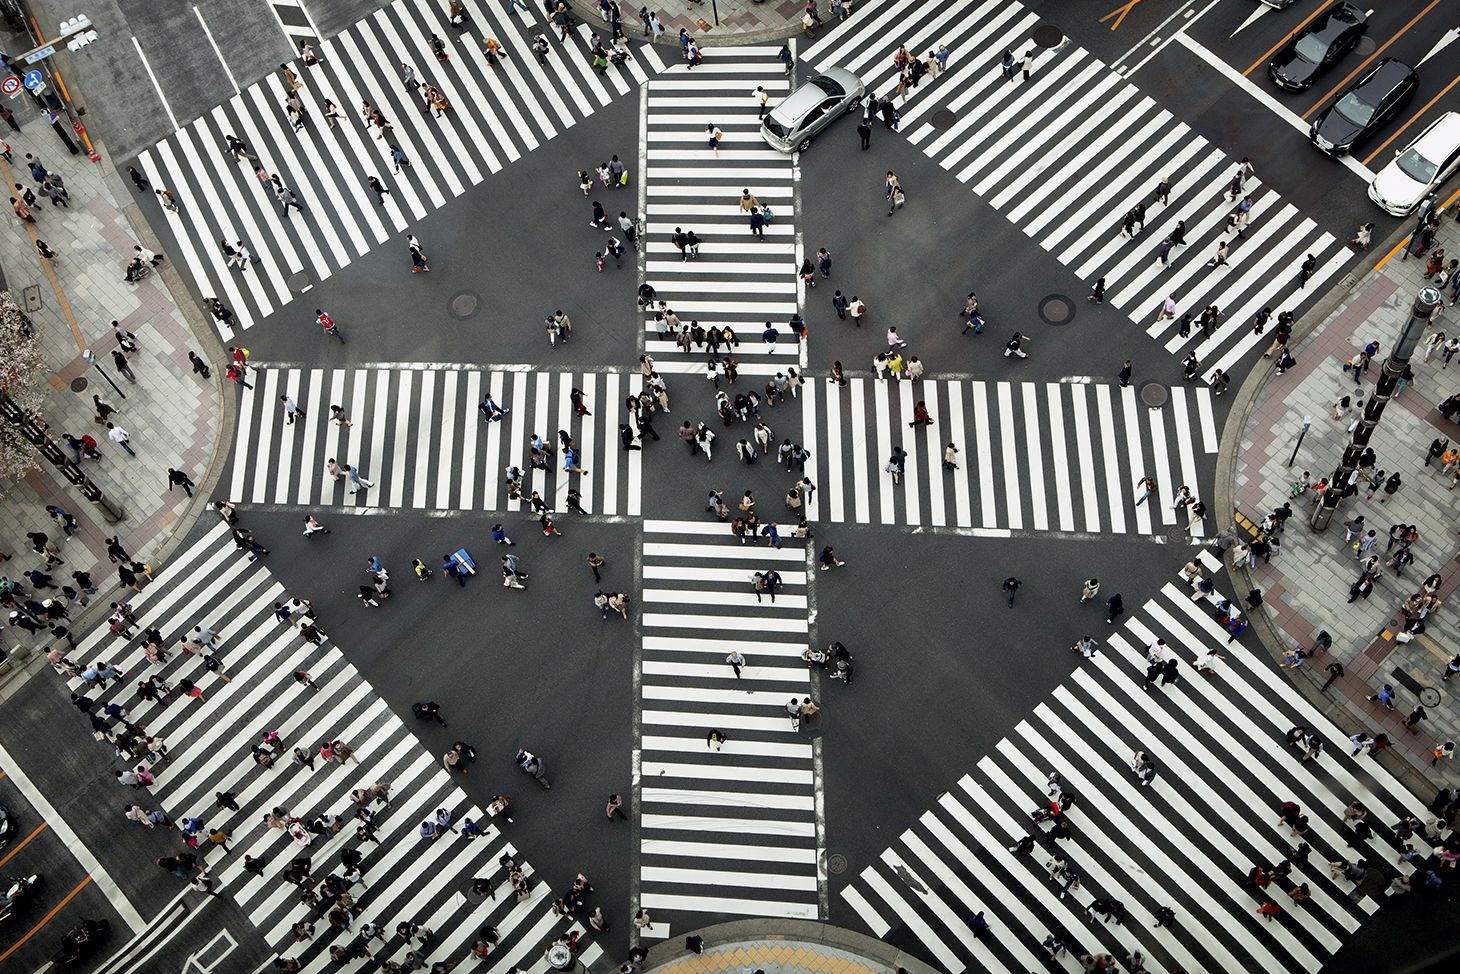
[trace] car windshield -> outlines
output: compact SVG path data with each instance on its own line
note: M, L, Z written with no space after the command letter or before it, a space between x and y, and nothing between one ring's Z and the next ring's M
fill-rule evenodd
M1412 147L1403 152L1398 158L1396 162L1399 169L1412 179L1423 184L1429 184L1433 179L1437 170L1436 164L1427 159Z
M1295 53L1305 60L1316 63L1321 62L1327 54L1328 46L1320 38L1313 34L1309 34L1298 41L1295 47Z
M834 98L840 98L846 94L845 89L834 80L824 75L812 78L811 83Z
M784 138L788 134L786 128L778 122L772 117L768 115L763 119L763 128L772 135Z
M1340 116L1358 125L1367 125L1375 113L1376 106L1366 103L1357 93L1351 92L1341 97L1334 108Z

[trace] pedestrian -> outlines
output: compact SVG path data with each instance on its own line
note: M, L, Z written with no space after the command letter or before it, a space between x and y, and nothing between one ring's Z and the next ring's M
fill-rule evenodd
M1022 581L1016 577L1010 576L1003 581L1001 585L1001 589L1007 596L1009 607L1013 607L1018 589L1023 585Z
M1107 621L1108 624L1115 624L1116 620L1123 614L1124 610L1122 598L1120 594L1116 593L1106 600L1108 616Z
M1118 373L1118 380L1122 388L1129 386L1130 380L1132 376L1133 369L1131 359L1126 359Z
M186 496L192 498L192 490L196 485L187 474L170 467L167 474L169 493L176 486L181 486L185 492Z

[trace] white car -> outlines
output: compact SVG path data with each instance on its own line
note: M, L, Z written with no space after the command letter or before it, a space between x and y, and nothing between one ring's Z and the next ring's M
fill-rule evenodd
M1369 186L1368 195L1373 202L1388 213L1397 216L1407 216L1427 194L1435 190L1460 168L1460 111L1446 113L1434 121L1408 146L1396 152L1396 157L1375 175Z

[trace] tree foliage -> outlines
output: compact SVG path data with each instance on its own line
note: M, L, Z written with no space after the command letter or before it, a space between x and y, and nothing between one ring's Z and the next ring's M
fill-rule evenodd
M29 318L13 300L9 291L0 291L0 388L26 413L37 413L48 393L48 379L52 371L46 362L42 351L40 337ZM34 446L27 441L11 423L0 418L0 493L7 492L12 482L38 466L38 456Z

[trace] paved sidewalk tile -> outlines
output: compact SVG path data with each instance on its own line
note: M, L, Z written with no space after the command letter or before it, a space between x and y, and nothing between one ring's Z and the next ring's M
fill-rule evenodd
M1280 555L1251 572L1252 585L1263 590L1265 609L1294 645L1311 646L1318 629L1333 636L1332 657L1319 652L1303 666L1307 678L1322 682L1330 658L1341 660L1347 673L1328 690L1351 711L1351 732L1388 733L1401 753L1436 782L1460 783L1460 773L1449 760L1431 770L1431 750L1436 742L1460 741L1460 703L1441 679L1446 661L1460 650L1448 598L1460 577L1453 513L1460 498L1436 461L1424 466L1428 445L1438 437L1460 445L1460 427L1444 419L1435 408L1460 381L1460 355L1449 369L1439 353L1424 362L1422 342L1412 361L1415 380L1387 405L1371 442L1380 470L1400 473L1403 485L1386 504L1382 490L1369 500L1367 484L1341 508L1326 532L1313 531L1306 520L1313 510L1312 494L1290 498L1290 487L1306 469L1314 480L1332 474L1349 439L1347 419L1334 420L1335 402L1344 395L1368 397L1424 283L1425 261L1395 257L1368 278L1295 352L1299 365L1283 376L1271 375L1265 382L1244 425L1234 486L1236 507L1255 522L1287 500L1296 512L1281 537ZM1350 587L1359 575L1359 560L1345 539L1343 522L1358 514L1378 533L1385 571L1367 600L1349 601ZM1448 604L1427 621L1427 631L1411 642L1397 642L1393 635L1404 627L1399 605L1437 571L1445 579L1439 592ZM1414 562L1399 575L1388 563L1388 532L1394 524L1416 525L1421 539L1413 548ZM1342 366L1369 341L1382 343L1379 356L1358 385ZM1401 724L1425 688L1438 689L1440 699L1414 733ZM1452 212L1446 212L1437 246L1460 252L1460 229ZM1446 293L1446 307L1430 330L1460 335L1460 323ZM1388 682L1399 692L1393 711L1367 699ZM1312 422L1293 466L1287 466L1305 416Z
M125 265L138 241L103 176L103 165L65 153L42 121L31 119L20 133L8 133L14 166L0 161L0 177L37 191L24 157L29 152L63 177L71 198L69 209L39 198L33 208L37 223L28 226L11 216L0 238L0 257L14 301L23 306L22 291L27 285L38 285L42 308L30 316L43 337L44 354L55 373L41 414L58 443L63 432L93 435L105 459L86 462L84 469L108 497L126 509L125 521L115 527L46 461L19 481L0 484L0 550L11 556L0 572L16 579L42 564L26 539L27 532L44 531L57 541L66 540L63 565L53 572L58 582L69 582L72 570L94 571L103 596L117 581L104 557L104 538L118 532L130 553L150 561L173 528L186 525L187 498L181 488L168 492L167 469L177 467L201 484L217 444L222 405L220 372L207 381L193 372L186 354L191 347L206 359L222 354L213 343L200 346L157 272L132 285L124 280ZM94 422L93 393L119 408L114 421L130 433L135 459L107 439L105 427ZM135 384L115 372L110 355L117 345L112 325L114 320L135 334L139 349L131 358ZM59 254L51 269L70 313L69 319L33 246L37 235ZM79 519L76 535L68 541L43 510L47 504L57 504ZM13 627L7 633L5 649L46 644ZM99 362L91 367L80 352L89 345ZM114 391L103 372L114 380L126 398ZM75 392L71 384L83 378L86 388Z

